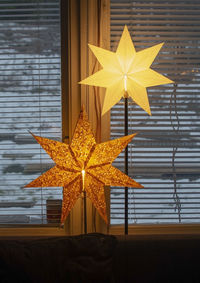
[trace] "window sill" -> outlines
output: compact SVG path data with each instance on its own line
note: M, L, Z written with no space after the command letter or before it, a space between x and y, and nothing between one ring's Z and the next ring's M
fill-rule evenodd
M28 228L30 227L24 228L20 228L14 227L16 228L11 227L13 228L0 228L0 237L14 237L29 236L33 237L50 236L66 236L66 231L63 229L55 227L34 227Z
M128 235L133 235L181 235L200 235L200 224L178 224L158 225L141 225L137 224L139 225L129 225ZM109 230L109 234L116 235L123 235L124 233L124 226L122 225L111 225Z
M200 224L171 224L165 225L141 225L129 225L129 229L128 234L131 235L187 235L200 235ZM67 236L66 230L61 228L55 227L27 227L23 228L19 227L8 227L6 228L0 228L0 237L19 237L23 236L38 237L48 237L53 236L57 237L62 236ZM124 225L111 225L109 230L109 234L116 235L124 235Z

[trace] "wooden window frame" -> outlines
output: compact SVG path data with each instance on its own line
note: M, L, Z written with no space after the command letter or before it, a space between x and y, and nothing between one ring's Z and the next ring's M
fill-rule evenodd
M86 30L86 25L83 34L80 30L81 25L86 24L87 13L92 0L74 1L76 0L61 0L61 38L62 36L61 49L62 89L62 117L63 123L62 132L63 142L68 143L72 137L72 134L76 124L82 103L87 104L86 108L89 113L89 119L95 123L96 122L90 111L93 107L93 102L91 96L92 88L78 85L77 82L92 72L94 56L89 53L86 38L88 38L88 34L85 34ZM0 228L0 236L59 236L79 234L83 232L81 225L81 204L79 200L75 206L65 224L65 228L61 229L57 227L19 227ZM150 234L148 235L161 234L190 234L188 235L200 234L200 225L196 224L181 224L159 225L129 225L129 234L137 235ZM111 225L108 231L103 223L98 218L98 227L95 231L90 218L89 226L90 224L89 232L103 232L115 235L120 234L124 234L124 229L123 225ZM109 0L102 0L101 3L105 9L105 18L101 20L106 23L107 33L104 33L104 38L101 38L101 47L108 48L109 28ZM109 140L109 128L104 128L101 136L102 140ZM80 48L90 58L91 62L90 66L86 66L87 58L80 55ZM91 205L87 213L94 217ZM109 121L109 115L105 119ZM81 10L82 15L79 14ZM94 42L88 42L94 44ZM101 94L103 95L103 90ZM103 124L105 125L105 120Z

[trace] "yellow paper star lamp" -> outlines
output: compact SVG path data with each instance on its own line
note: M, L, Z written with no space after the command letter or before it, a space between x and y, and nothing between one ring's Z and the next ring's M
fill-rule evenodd
M137 134L134 134L99 144L96 144L85 110L83 108L76 126L72 141L70 145L60 142L33 135L36 140L50 156L56 165L52 168L24 187L63 187L63 198L61 223L63 223L81 193L85 190L85 191L103 219L104 219L107 224L106 205L104 194L104 186L120 186L142 188L143 186L136 182L116 168L111 165L113 161L133 138Z
M123 97L129 96L142 108L151 116L151 112L146 89L148 87L171 83L173 83L173 81L153 70L150 67L164 43L161 43L138 52L135 49L127 27L125 26L116 52L112 52L89 44L89 47L97 58L103 69L83 80L79 83L83 84L102 87L106 87L106 92L103 106L102 115L108 111L113 106Z

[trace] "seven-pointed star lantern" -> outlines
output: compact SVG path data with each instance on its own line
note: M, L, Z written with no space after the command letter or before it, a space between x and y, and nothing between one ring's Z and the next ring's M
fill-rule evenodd
M99 144L96 144L85 110L83 109L80 114L79 119L77 123L72 141L70 145L38 136L33 135L37 141L50 156L56 164L53 168L49 170L24 187L63 187L63 198L61 222L62 224L83 190L85 190L88 196L106 223L107 223L106 208L104 193L104 186L121 186L141 188L144 187L136 182L116 168L111 165L113 161L133 138L137 134L134 134Z
M172 83L174 82L149 68L157 55L163 44L161 43L138 52L135 49L127 27L125 25L116 53L91 45L89 47L97 58L103 69L80 82L82 84L104 87L107 88L104 101L102 113L103 115L105 113L121 99L121 97L129 96L142 108L151 116L151 113L146 88L148 87L165 84Z

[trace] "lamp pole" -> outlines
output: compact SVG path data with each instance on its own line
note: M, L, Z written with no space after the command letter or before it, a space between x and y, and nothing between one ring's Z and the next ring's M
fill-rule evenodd
M83 210L84 210L83 212L84 216L83 214L84 220L84 233L87 234L87 201L86 197L85 184L85 170L83 169L81 173L82 173L82 183L83 199Z
M128 134L128 94L129 93L125 92L124 99L125 99L124 108L124 119L125 123L124 128L124 135L127 136ZM125 214L124 225L125 225L124 229L125 235L128 235L128 187L125 187L125 206L124 204L125 209L124 214ZM125 149L125 174L128 175L128 144Z
M86 197L86 193L85 189L83 193L84 195L84 233L87 234L87 202Z

